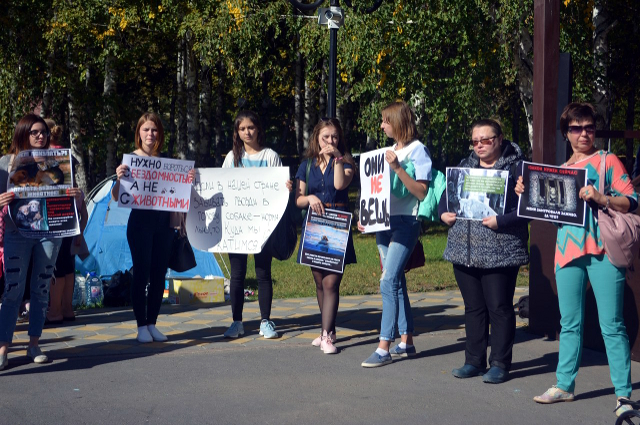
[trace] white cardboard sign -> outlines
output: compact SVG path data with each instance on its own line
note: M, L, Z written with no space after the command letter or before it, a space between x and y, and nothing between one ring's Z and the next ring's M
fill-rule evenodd
M194 167L194 161L179 160L166 158L141 156L129 154L124 154L122 163L129 167L129 172L120 179L120 186L118 198L118 206L126 208L185 212L189 211L189 206L191 190L191 181L187 173Z
M385 153L390 148L384 148L360 154L360 176L361 186L360 209L359 219L360 223L365 229L364 233L376 232L389 229L390 225L389 221L390 215L390 169L388 164L385 159Z
M193 247L211 252L241 253L252 254L259 253L285 212L290 193L286 187L286 182L289 178L289 167L252 167L250 168L205 168L197 169L191 197L191 207L187 215L186 224L189 241Z

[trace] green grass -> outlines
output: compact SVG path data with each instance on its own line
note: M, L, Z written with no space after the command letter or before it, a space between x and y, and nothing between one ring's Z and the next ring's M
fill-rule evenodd
M442 254L445 248L447 239L447 230L445 226L435 225L429 225L420 240L424 249L426 261L425 266L412 270L406 274L408 290L412 292L420 292L455 289L457 286L450 263L442 259ZM358 263L346 266L340 290L341 295L356 295L375 294L379 292L379 281L381 273L378 253L374 235L363 235L356 231L354 233L354 244ZM287 261L282 261L273 260L272 269L272 276L274 283L274 298L315 297L315 287L309 267L296 264L297 248L293 256ZM252 289L257 289L257 282L255 276L253 256L250 256L248 261L246 287ZM520 271L517 282L518 286L527 286L529 281L528 272L528 267L524 266ZM223 254L224 260L229 266L227 254Z

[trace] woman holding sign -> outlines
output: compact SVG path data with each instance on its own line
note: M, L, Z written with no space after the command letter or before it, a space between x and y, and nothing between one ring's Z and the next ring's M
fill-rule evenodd
M43 329L49 296L49 288L61 240L47 237L39 238L27 238L21 234L13 221L7 217L4 221L5 226L4 245L5 289L0 316L0 370L4 369L8 362L7 351L13 337L19 310L25 288L27 272L31 260L33 260L33 267L31 275L31 302L29 326L29 342L26 356L36 363L45 363L49 358L40 350L39 341ZM39 149L48 149L50 144L50 133L45 121L37 115L29 114L21 119L16 126L9 154L0 158L0 210L14 201L14 193L7 191L8 176L15 156L24 150ZM76 194L76 188L72 194Z
M480 220L463 219L447 209L447 193L443 193L439 207L440 219L450 227L443 257L452 263L455 276L465 304L465 329L466 333L465 362L462 367L453 369L452 374L458 378L468 378L483 375L483 382L497 384L507 380L512 358L512 351L515 334L515 316L513 306L513 299L517 277L520 266L528 263L528 220L517 218L518 197L513 194L517 176L521 169L522 152L516 144L504 139L500 124L495 120L483 119L474 123L471 128L473 150L468 158L463 159L458 167L491 170L509 170L505 200L504 214L487 216ZM489 338L489 329L491 329L491 354L489 358L490 369L485 374L487 349Z
M296 205L300 208L308 208L323 216L325 208L348 211L348 188L354 176L355 163L347 152L342 129L338 120L334 118L324 118L314 128L304 160L301 164L296 175L297 182ZM311 271L316 285L317 298L322 318L321 336L313 340L312 345L321 347L325 354L337 354L337 348L333 345L336 339L335 324L339 301L339 288L343 274L312 267ZM356 259L351 232L349 234L344 261L344 265L355 263ZM321 242L328 244L326 237Z
M172 242L175 235L175 223L171 223L170 217L171 213L167 211L140 209L132 209L129 218L127 228L127 238L131 253L133 265L132 304L138 328L137 340L142 343L159 342L167 341L167 337L156 328L156 323L162 301ZM148 112L139 117L135 133L135 145L136 149L132 154L143 157L159 157L164 141L164 132L160 117L154 113ZM129 167L122 163L116 168L117 180L112 190L112 197L117 200L120 187L120 179L128 175Z
M600 235L597 218L599 209L609 208L622 212L634 211L638 206L638 198L622 162L614 155L594 147L597 115L593 105L586 103L571 103L565 107L560 119L561 131L571 145L573 154L563 166L586 169L588 182L579 192L579 197L589 204L584 227L564 224L558 227L555 255L555 270L561 329L559 340L559 355L556 373L557 383L540 396L533 397L536 402L545 404L568 401L573 401L575 384L581 357L585 307L585 295L589 281L596 300L601 331L605 345L610 369L610 376L618 400L615 411L617 415L630 409L630 405L620 404L620 399L629 399L632 389L630 371L630 347L623 316L623 302L626 268L613 266L606 253ZM603 161L605 166L605 193L599 192L600 175L599 170ZM525 189L520 178L515 190L520 195Z
M377 367L392 363L392 357L407 357L416 355L416 349L413 344L413 319L407 291L404 270L420 234L421 226L417 218L419 202L425 198L431 174L431 159L427 148L418 140L414 113L405 102L394 102L383 109L381 127L387 137L394 139L395 143L385 154L385 161L389 164L393 179L396 175L409 192L403 198L396 197L392 191L390 195L390 228L376 233L376 240L383 269L380 285L383 306L379 346L375 352L362 363L362 367ZM396 325L402 341L391 349L390 346L395 337ZM404 171L408 163L412 163L415 170L415 179ZM364 229L359 222L359 229Z
M282 166L281 159L275 151L264 146L264 132L258 116L253 111L241 111L237 116L234 123L233 142L233 149L227 155L223 164L222 168L253 167L277 167ZM271 268L272 256L268 249L254 255L256 277L258 281L258 298L261 316L260 335L267 339L277 338L278 334L275 329L275 325L270 319L271 307L273 295L273 285L271 275ZM233 322L223 336L227 338L237 338L244 335L242 317L244 302L244 284L246 275L248 254L229 253L229 258L231 266L230 293ZM291 192L291 181L287 181L287 187Z

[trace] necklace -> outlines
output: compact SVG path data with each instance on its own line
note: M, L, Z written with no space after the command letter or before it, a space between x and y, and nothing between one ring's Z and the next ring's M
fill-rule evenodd
M579 160L575 160L572 162L570 162L574 157L575 154L573 155L572 156L566 164L568 166L576 164L587 160L591 158L599 153L599 151L597 151L592 154L586 157Z

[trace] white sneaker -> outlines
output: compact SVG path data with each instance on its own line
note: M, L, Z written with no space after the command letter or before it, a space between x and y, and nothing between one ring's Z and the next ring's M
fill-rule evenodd
M138 327L138 330L137 341L141 343L149 343L153 342L153 338L150 332L149 331L147 326L140 326L142 327Z
M226 338L237 338L244 335L244 331L243 324L241 321L234 321L229 328L224 334L225 339Z
M157 329L155 325L148 325L147 328L154 341L159 342L165 342L169 339Z
M39 364L48 362L48 358L42 351L39 346L34 346L36 347L28 347L27 350L27 357L33 360L33 362Z

